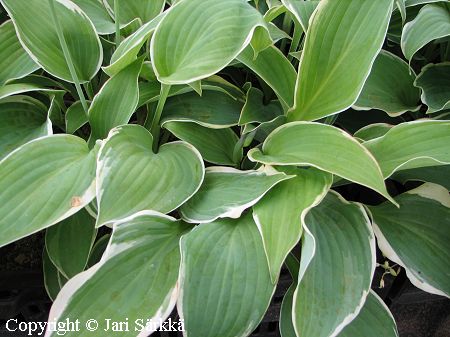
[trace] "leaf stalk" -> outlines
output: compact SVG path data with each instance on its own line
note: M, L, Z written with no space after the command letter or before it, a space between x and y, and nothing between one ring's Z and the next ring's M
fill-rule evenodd
M77 93L81 102L84 111L87 116L88 114L88 107L78 76L76 72L70 52L68 48L67 43L64 37L62 27L59 21L54 4L54 0L48 0L51 13L55 26L59 42L61 47L73 81L75 85Z

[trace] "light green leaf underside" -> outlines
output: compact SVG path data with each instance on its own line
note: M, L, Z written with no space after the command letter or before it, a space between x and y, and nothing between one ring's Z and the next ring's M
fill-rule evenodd
M87 320L93 317L99 322L99 327L95 335L107 337L111 335L111 331L103 331L106 327L106 319L113 321L124 321L127 317L130 322L130 331L121 331L120 336L135 336L139 334L139 325L138 331L134 331L134 323L137 318L145 326L147 318L157 322L161 319L165 320L173 308L178 294L177 284L180 261L179 243L180 237L190 228L184 224L174 219L155 212L142 212L115 224L110 242L100 263L72 279L67 283L58 296L50 312L49 321L56 319L62 321L70 317L77 317L80 321L81 326L85 326ZM65 336L88 337L93 333L85 328L80 331L68 331ZM46 337L57 336L57 332L47 332ZM147 333L143 332L143 336L149 334L150 328Z
M332 182L332 175L313 168L305 169L288 168L282 171L297 176L293 178L280 183L271 189L253 208L253 216L261 234L271 273L272 282L276 283L283 263L288 254L300 240L303 228L304 219L308 211L319 203L329 190Z
M45 239L46 248L50 259L57 268L66 278L70 278L83 271L87 263L92 245L96 235L95 224L95 219L90 216L85 209L81 210L54 226L47 229Z
M80 101L78 101L74 103L67 109L65 116L66 132L69 133L73 134L74 133L80 128L88 122L88 117L87 117L82 105Z
M300 268L299 283L294 295L293 313L295 330L298 336L305 336L328 337L337 336L341 330L357 316L369 292L372 278L375 268L375 239L368 219L363 209L360 205L348 203L334 192L329 194L319 205L311 210L305 219L306 226L311 233L306 232L302 249L302 258ZM303 259L303 255L312 256L311 260Z
M249 335L258 325L267 309L275 288L271 282L263 247L257 228L250 214L235 220L225 219L202 225L183 238L181 242L182 264L180 273L181 287L180 299L178 303L178 311L184 320L187 336L218 337L244 337Z
M392 179L405 183L407 181L417 181L428 182L437 184L441 185L450 190L450 165L444 165L440 166L434 166L403 170L395 173L392 177Z
M250 160L270 165L290 165L313 166L325 171L335 174L343 178L373 189L392 201L386 189L380 168L371 154L355 139L343 131L333 126L311 122L293 122L284 125L273 131L265 141L261 150L256 148L249 151L248 156Z
M117 126L128 123L137 106L139 98L138 78L142 65L143 58L140 58L108 80L94 98L88 112L89 116L89 122L91 126L91 140L102 139L106 138L110 130Z
M222 92L216 91L204 91L201 97L197 93L192 92L181 95L174 96L168 99L164 107L161 124L164 126L165 122L176 121L191 121L205 127L216 128L226 128L237 125L238 123L243 103Z
M398 337L398 333L395 320L387 307L374 291L370 290L365 303L358 316L347 326L344 329L338 336L341 337L357 337L361 336L368 337Z
M431 166L436 166L446 164L450 164L450 151L448 145L450 142L450 121L442 121L420 120L418 121L403 123L394 127L383 136L366 142L363 144L374 156L378 162L385 178L389 177L395 172L399 170Z
M16 35L15 29L12 21L9 20L0 25L0 86L4 85L6 81L13 79L22 78L40 68L30 57L22 47Z
M293 14L300 24L304 32L307 32L309 27L309 21L313 13L317 7L320 1L315 1L293 0L282 0L282 2L287 9Z
M2 192L0 196L0 230L2 234L0 241L1 246L36 232L57 223L75 213L91 201L95 194L94 190L96 149L89 151L86 143L80 138L70 135L54 135L37 139L22 146L0 161L0 188Z
M445 5L435 4L426 4L420 11L416 18L406 24L403 29L401 40L401 47L406 59L411 60L415 53L428 43L436 39L445 37L450 35L450 14L449 10Z
M256 88L251 87L247 93L246 102L243 107L241 113L239 121L239 125L243 125L256 122L259 123L267 122L271 121L279 116L283 115L283 111L282 107L278 101L274 101L264 104L264 95L262 91Z
M151 44L151 59L159 81L166 84L186 84L213 75L230 63L249 43L254 31L258 26L265 27L265 23L260 13L245 1L239 0L192 0L181 2L171 8L155 32Z
M433 200L429 194L422 196L422 191L430 185L426 184L411 192L403 194L395 198L401 207L396 210L386 203L376 207L370 207L374 222L374 228L380 248L389 259L405 267L408 276L414 285L429 292L450 297L450 286L448 281L450 276L450 250L448 244L450 240L450 198L448 194L448 190L438 185L433 185L431 193L444 195L446 205L441 204L440 200Z
M389 52L382 50L375 61L370 74L357 101L353 107L357 109L367 110L376 109L384 111L392 117L398 116L408 111L416 111L420 106L420 90L414 86L415 75L407 63L400 58Z
M102 35L106 35L111 34L115 32L115 25L114 21L103 4L102 4L101 0L70 0L74 3L81 8L84 12L91 20L98 34Z
M373 63L382 46L392 10L393 0L378 0L344 1L322 0L311 18L310 26L307 32L305 46L302 54L297 82L295 97L295 104L289 115L290 120L316 120L343 111L355 103L370 72Z
M226 167L211 167L206 169L205 180L197 193L180 208L181 215L186 221L194 223L204 223L213 221L217 219L226 217L235 218L240 217L243 211L257 203L271 188L282 181L293 177L269 168L257 171L242 171Z
M163 127L167 129L178 138L191 144L199 151L205 161L220 165L235 165L233 158L234 149L239 139L232 129L228 128L224 129L213 129L204 127L192 122L166 122Z
M261 78L271 87L286 107L291 107L294 102L295 83L296 81L297 73L293 66L277 47L269 47L259 53L257 58L254 59L252 48L246 47L236 58L237 60L245 65L258 75Z
M20 41L31 57L49 73L68 82L73 82L69 69L60 44L48 1L34 0L23 1L9 0L0 0L8 12L14 23ZM103 58L101 44L93 25L85 13L81 11L79 7L67 0L54 0L55 8L78 78L82 82L87 82L96 74L100 67Z
M144 43L150 38L157 26L165 15L165 13L158 16L138 29L138 30L121 42L117 49L115 51L111 58L109 66L102 68L108 75L113 76L133 62L136 59L139 52Z
M127 24L134 20L134 19L139 18L141 22L146 23L150 21L162 12L165 4L165 0L131 0L118 0L119 12L119 20L121 24ZM114 0L102 0L108 7L114 14Z
M445 63L435 64L429 64L425 66L417 77L415 84L418 87L422 89L422 102L428 106L428 113L432 113L449 108L450 108L450 61Z
M48 114L46 106L39 101L31 97L18 95L0 100L0 160L10 153L10 152L31 140L52 134L52 124L47 115Z
M131 215L139 211L150 210L167 213L177 208L193 195L199 188L203 180L204 168L201 156L195 148L185 142L175 142L162 145L157 154L153 153L152 148L153 137L145 128L135 125L125 125L113 129L103 144L99 153L97 175L97 189L98 211L97 226Z

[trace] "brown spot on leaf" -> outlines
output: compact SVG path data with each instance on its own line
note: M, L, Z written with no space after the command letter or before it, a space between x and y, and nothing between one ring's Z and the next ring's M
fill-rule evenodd
M82 203L82 198L77 196L73 197L72 196L71 203L71 207L79 207Z

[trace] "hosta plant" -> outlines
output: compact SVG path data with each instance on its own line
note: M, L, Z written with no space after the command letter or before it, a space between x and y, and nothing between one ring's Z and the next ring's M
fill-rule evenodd
M371 288L377 263L393 274L399 265L414 285L430 293L450 297L450 60L450 6L446 1L418 0L253 0L0 0L0 247L45 229L43 264L47 292L54 301L48 322L71 320L107 322L140 321L145 323L120 332L120 336L146 336L159 327L151 322L163 322L176 307L187 337L238 337L250 335L262 319L272 299L282 269L289 268L293 281L283 300L279 327L283 337L396 337L396 324L387 307ZM94 332L84 329L66 332L66 336L111 336L112 332L101 328ZM59 332L49 329L45 336L57 336Z

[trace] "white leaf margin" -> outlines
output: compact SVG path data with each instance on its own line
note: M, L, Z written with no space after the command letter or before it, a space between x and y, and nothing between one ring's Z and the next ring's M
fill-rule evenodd
M97 215L100 214L101 197L104 191L102 181L102 175L108 175L109 169L105 164L104 166L104 160L101 159L104 149L111 138L118 134L123 126L128 126L131 124L125 124L127 125L118 126L112 129L109 133L107 138L101 141L96 141L101 144L98 153L97 158L96 179L97 183L96 185L95 194L97 202ZM189 149L194 153L201 164L202 170L202 176L200 181L197 187L194 191L175 207L174 207L169 211L167 213L171 212L179 207L187 201L194 195L198 192L204 182L206 170L204 164L203 159L199 151L192 145L186 142L182 141L175 141L169 143L163 144L160 149L171 144L177 144L185 146ZM96 228L106 225L107 227L111 227L112 223L122 220L120 219L113 219L101 224L96 223ZM155 156L158 154L154 154Z
M95 73L91 76L94 77L101 67L103 60L103 48L100 39L97 34L97 31L92 21L82 9L74 3L68 0L53 0L59 3L63 6L68 10L78 15L83 17L88 23L91 27L97 37L97 41L99 49L99 58L98 63L95 68ZM15 28L17 37L21 45L30 57L40 68L44 69L43 65L41 64L37 58L31 51L23 42L22 35L15 22L11 15L10 11L4 3L3 0L0 1L4 8L10 16ZM51 74L60 80L67 81L52 73ZM50 73L46 68L45 70Z
M275 182L266 189L256 198L244 204L236 203L226 209L227 210L214 217L210 217L206 219L191 218L184 213L182 209L179 210L183 220L189 223L195 223L200 224L205 223L209 223L221 218L229 218L236 219L240 217L245 210L253 206L267 194L274 186L283 181L293 178L293 175L286 175L285 173L276 171L272 166L267 165L263 165L259 170L252 170L242 171L234 168L222 166L215 166L206 168L205 173L215 173L238 174L246 173L250 175L263 175L267 176L276 175L284 176L283 178Z
M212 76L216 74L225 67L240 55L243 50L249 45L257 28L261 27L266 30L268 35L270 35L269 29L261 14L261 18L260 22L254 24L239 50L225 61L221 63L227 63L224 67L219 67L216 69L201 76L193 77L188 80L176 80L166 81L161 77L153 62L152 64L154 72L159 82L169 85L186 84L204 79L208 77ZM155 49L154 44L155 38L153 38L150 43L150 59L155 61L154 51ZM156 36L162 23L163 23L166 16L159 22L154 32L154 36ZM168 13L181 4L184 1L179 1L168 10L163 13Z
M93 277L98 270L110 259L132 246L132 242L128 245L124 244L120 245L114 244L110 241L100 261L92 267L85 271L77 275L68 281L61 290L51 308L49 315L48 322L57 322L68 306L69 302L80 288ZM152 332L156 331L157 327L151 322L164 322L172 311L176 304L179 292L179 280L169 292L162 305L157 311L143 330L138 335L138 337L146 337ZM155 211L141 211L121 220L114 222L113 227L114 228L121 224L134 220L136 218L144 215L157 217L173 221L178 221L174 218ZM47 329L44 337L49 337L54 336L58 332Z
M36 233L44 229L52 226L58 223L76 213L90 203L95 197L96 183L96 179L94 179L89 186L79 198L78 201L79 201L78 206L72 207L55 220L47 224L43 227L38 229L23 236L17 238L8 243L18 240L22 238ZM65 137L69 135L65 134L50 134L50 135L37 138L30 141L15 149L2 159L0 161L0 167L4 161L27 145L41 140L45 138ZM86 157L90 155L91 151L86 154Z
M315 252L315 242L314 238L307 227L305 223L305 219L310 210L320 204L327 194L330 189L333 182L332 175L328 174L329 176L327 184L324 187L320 194L318 194L313 202L301 212L300 219L300 226L307 232L306 236L311 236L314 243L313 256ZM252 210L253 219L256 224L262 239L263 245L271 276L272 278L272 273L271 266L269 258L269 253L266 244L266 240L264 240L264 236L261 222L255 210ZM284 256L283 261L290 254L288 253L298 244L294 244L289 247L289 251ZM300 233L296 240L297 243L300 241L302 234L301 230ZM304 269L302 273L302 265L300 265L300 273L303 277L305 271ZM309 264L312 258L312 255L306 264L305 269ZM272 279L273 282L276 281Z
M372 221L373 229L377 238L379 248L388 259L400 265L405 269L407 276L413 285L422 290L429 293L450 298L450 294L447 294L441 290L436 288L421 278L415 270L408 267L406 265L402 260L386 238L374 220ZM441 186L433 183L426 183L416 188L405 193L414 194L430 199L440 202L444 206L450 208L450 196L448 190ZM367 211L371 211L366 207Z
M304 276L315 254L316 248L316 241L306 224L304 227L304 236L302 244L302 251L301 253L303 257L300 262L300 267L298 279L298 283L293 296L294 298L292 312L292 320L294 323L294 328L297 336L301 336L301 332L297 331L296 316L295 314L296 310L296 303L295 299L297 296L300 283ZM338 193L330 189L330 193L338 197L341 202L346 205L356 205L360 210L365 220L365 224L369 234L370 251L372 256L371 275L370 279L372 280L376 269L376 244L374 231L372 227L371 222L365 208L362 204L354 202L350 202L345 199ZM340 332L358 316L364 305L371 289L369 283L369 288L363 294L359 303L353 312L349 313L328 337L334 337L338 336Z

